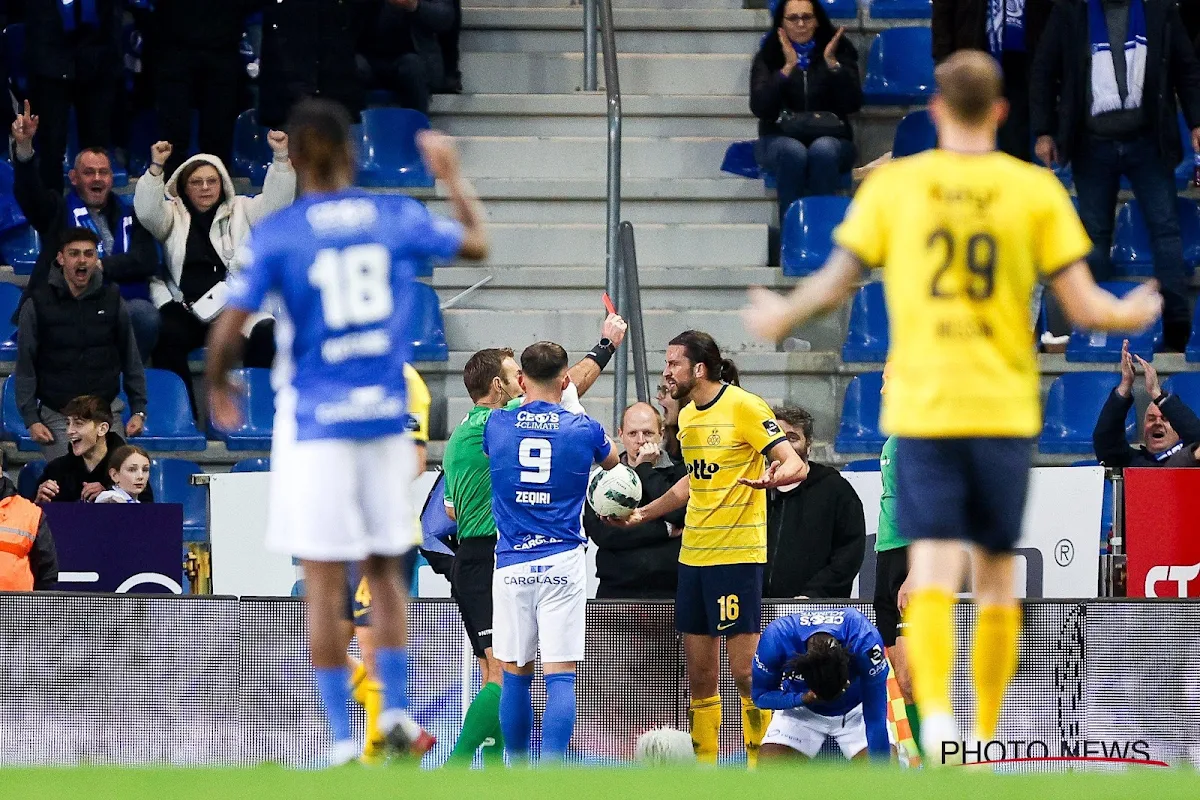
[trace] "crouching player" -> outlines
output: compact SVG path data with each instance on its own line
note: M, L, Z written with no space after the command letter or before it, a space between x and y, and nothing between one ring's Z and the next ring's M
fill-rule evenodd
M759 756L764 762L800 758L811 759L819 752L827 737L833 737L848 760L866 757L888 761L891 751L887 730L887 689L888 667L880 634L863 614L850 608L792 614L776 620L763 631L753 663L752 698L757 708L776 710L763 741Z

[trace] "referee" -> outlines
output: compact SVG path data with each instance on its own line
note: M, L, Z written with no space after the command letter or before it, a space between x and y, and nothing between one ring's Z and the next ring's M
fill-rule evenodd
M484 685L466 713L462 730L448 762L453 765L469 766L477 749L483 744L485 763L503 764L503 741L498 720L503 670L492 654L492 579L497 530L492 514L492 485L488 458L483 451L483 431L492 409L519 406L522 392L518 380L520 369L510 348L495 348L478 351L466 363L463 374L464 386L475 405L452 433L442 462L445 475L445 503L447 514L457 522L458 547L453 560L450 577L454 597L479 665ZM591 387L624 338L627 325L621 317L611 313L604 322L601 339L590 352L568 372L572 383L564 394L563 406L583 413L577 399Z

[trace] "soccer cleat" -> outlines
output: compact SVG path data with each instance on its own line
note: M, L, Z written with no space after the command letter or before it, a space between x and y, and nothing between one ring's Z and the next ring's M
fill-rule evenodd
M385 754L391 758L420 760L424 755L436 745L437 739L405 715L405 717L392 723L384 736Z
M957 726L951 713L929 714L921 720L921 744L923 755L923 765L933 768L963 764L963 753L964 743L958 732Z

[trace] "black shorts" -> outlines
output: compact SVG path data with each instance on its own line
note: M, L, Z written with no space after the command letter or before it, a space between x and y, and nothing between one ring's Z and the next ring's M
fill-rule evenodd
M449 554L442 553L434 551L428 551L420 547L419 552L427 561L434 572L449 581L451 578L451 573L453 566L454 556Z
M887 648L895 645L901 618L897 602L898 592L908 574L908 547L899 547L876 553L875 592L873 602L877 627Z
M899 534L908 540L935 539L969 541L992 553L1011 553L1020 537L1035 441L1025 438L975 437L942 439L898 438L896 450L897 517Z
M492 579L495 566L495 556L496 536L461 538L452 565L450 579L453 594L474 653L479 658L484 658L486 649L492 647Z
M676 629L681 633L714 636L726 636L744 633L759 633L761 629L761 612L763 565L743 563L700 567L680 564L675 610Z

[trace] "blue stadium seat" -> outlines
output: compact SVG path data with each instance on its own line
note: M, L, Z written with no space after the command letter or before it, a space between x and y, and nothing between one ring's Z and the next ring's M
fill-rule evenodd
M1126 277L1148 277L1154 274L1153 254L1150 235L1139 202L1133 199L1121 206L1117 214L1112 255L1114 266L1118 275ZM1177 197L1177 208L1185 262L1191 269L1200 266L1200 209L1195 201L1185 197Z
M757 179L763 176L754 156L754 140L732 142L726 149L720 169L724 172L746 178Z
M1194 314L1191 334L1185 350L1185 355L1186 361L1194 363L1200 361L1200 304L1197 304Z
M154 451L204 451L207 445L205 438L196 427L186 389L182 380L172 372L160 369L145 369L148 403L145 430L136 440L137 444Z
M232 174L236 177L248 178L253 185L258 186L262 184L267 170L273 159L273 154L267 140L268 129L258 124L255 109L249 109L240 114L235 124L232 157Z
M15 394L15 384L13 375L9 375L6 379L0 392L0 425L3 429L3 438L9 441L15 441L18 445L18 450L28 452L35 452L39 450L38 445L31 438L18 410Z
M936 131L931 122L928 111L923 108L906 114L897 127L894 137L892 152L893 159L916 154L936 147L937 143Z
M18 494L31 501L35 499L38 485L48 462L43 459L36 459L25 463L21 468L18 475L17 484Z
M863 86L864 100L867 104L882 105L900 105L923 104L934 91L931 31L928 26L884 29L872 42L867 61L867 73Z
M1182 160L1175 170L1176 186L1177 190L1181 192L1194 182L1195 170L1195 152L1192 144L1191 133L1183 116L1180 112L1178 118L1178 124L1181 140L1183 155Z
M783 224L781 254L782 273L791 276L806 276L820 268L828 257L832 247L832 232L842 220L850 203L850 198L842 196L812 196L797 200L787 211Z
M1044 406L1044 426L1038 441L1038 449L1044 453L1087 453L1093 450L1092 433L1102 407L1113 389L1118 385L1120 378L1116 372L1077 372L1059 375L1051 386ZM1134 427L1134 411L1131 407L1126 428L1127 435L1132 434Z
M873 282L864 286L857 292L852 305L847 337L842 350L842 362L885 362L889 344L888 316L884 300L883 283Z
M1185 263L1190 270L1200 266L1200 205L1195 200L1179 197L1177 203L1177 212L1179 216L1180 229Z
M861 374L852 379L847 388L843 404L839 429L835 442L835 449L841 453L875 453L881 450L887 438L879 429L880 393L882 382L882 372L870 372Z
M438 297L433 288L425 284L417 283L412 312L413 361L447 361L449 350L446 340L445 327Z
M1163 382L1162 386L1164 391L1173 394L1177 394L1183 402L1195 411L1200 411L1200 372L1182 372L1174 375Z
M30 275L36 263L41 247L40 237L32 226L26 225L0 234L0 260L12 266L16 275Z
M27 221L15 198L13 190L14 176L11 164L6 161L0 161L0 233L27 225Z
M270 468L270 458L255 457L241 460L234 464L230 471L233 473L269 472Z
M880 471L881 466L880 459L861 459L849 462L840 470L843 472L871 472Z
M357 184L366 187L433 187L434 180L427 170L416 146L415 136L418 131L430 128L429 118L417 111L398 108L370 108L362 111L362 124L355 129L359 138Z
M149 483L156 503L180 503L183 507L183 526L184 542L202 542L207 540L207 488L190 484L190 476L204 472L199 465L189 460L170 458L156 458L151 461Z
M857 4L856 0L821 0L827 13L831 18L840 19L852 19L857 17ZM773 14L780 0L770 0L768 7L769 11Z
M929 19L932 15L932 0L870 0L869 9L870 19Z
M154 111L150 110L134 115L130 123L128 158L128 172L138 177L148 169L150 149L153 144L163 138ZM190 137L187 157L199 153L198 135L199 127L199 112L192 111Z
M20 23L6 25L2 33L3 55L7 63L7 70L10 81L22 99L28 97L28 75L25 56L25 25Z
M217 439L224 441L229 451L270 450L274 413L274 393L270 381L270 370L263 368L243 368L233 371L232 378L243 386L243 422L237 429L230 431L221 430L210 420L209 429Z
M1129 339L1129 351L1148 361L1152 360L1156 351L1161 348L1163 337L1163 325L1160 317L1146 332L1132 334L1128 333L1098 333L1076 330L1071 333L1066 352L1066 360L1072 362L1087 362L1091 363L1104 362L1119 363L1123 339ZM1117 296L1122 296L1139 284L1135 282L1127 281L1101 282L1102 287Z
M16 310L21 298L22 289L14 284L6 283L0 283L0 360L15 360L17 351L16 338L16 327L9 322Z

